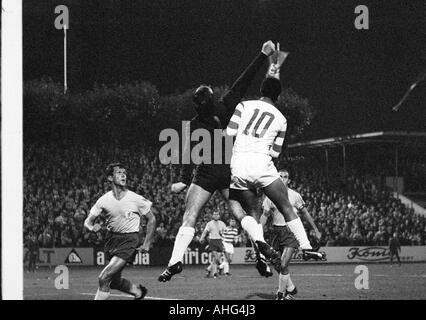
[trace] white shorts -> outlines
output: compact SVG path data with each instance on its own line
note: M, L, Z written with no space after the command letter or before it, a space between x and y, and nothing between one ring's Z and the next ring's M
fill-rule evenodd
M234 247L232 243L230 243L223 241L223 245L226 253L233 254L234 252Z
M231 180L230 189L246 190L256 188L263 188L280 178L280 176L270 156L259 153L234 153L231 159Z

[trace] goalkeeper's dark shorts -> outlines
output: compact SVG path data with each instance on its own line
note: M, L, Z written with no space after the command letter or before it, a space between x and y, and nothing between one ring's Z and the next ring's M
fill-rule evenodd
M201 165L197 167L193 178L192 183L193 183L201 187L205 190L213 194L217 190L229 189L231 176L230 166L226 164L214 164L210 165Z
M133 263L134 260L137 253L137 248L139 244L139 236L137 232L131 233L122 233L108 232L106 238L104 250L105 256L107 260L111 260L114 255L124 260L128 263Z

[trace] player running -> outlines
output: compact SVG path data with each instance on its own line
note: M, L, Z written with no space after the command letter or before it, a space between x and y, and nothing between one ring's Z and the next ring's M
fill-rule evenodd
M152 203L143 197L127 189L127 173L125 167L119 163L113 163L107 166L107 179L111 184L112 190L100 197L92 208L83 225L91 231L96 232L102 227L94 221L102 214L106 219L106 223L108 232L106 239L104 251L109 264L103 269L99 276L99 286L94 300L107 300L110 294L110 289L115 289L133 295L136 300L144 299L148 289L141 285L137 286L126 279L122 277L122 272L127 263L132 263L138 250L142 252L147 252L149 251L155 228L156 219L152 211ZM139 247L139 240L140 218L141 214L147 218L147 230L145 239L143 244Z
M224 252L224 247L222 241L222 237L223 231L227 228L224 222L220 220L220 214L218 211L214 211L212 215L212 220L207 223L203 232L200 238L200 243L203 243L208 235L209 239L208 249L211 253L211 257L209 269L215 279L217 278L218 274L218 266L220 263L220 253Z
M273 225L271 245L275 248L274 249L282 253L281 260L281 267L279 275L279 285L276 300L292 300L297 293L297 289L294 285L291 279L288 266L295 250L298 248L298 243L292 232L288 228L283 216L269 198L265 197L263 204L263 213L259 220L264 228L268 220L271 216ZM296 213L298 212L302 214L308 222L314 231L319 242L321 237L322 236L305 206L305 202L299 193L288 187L289 179L289 174L287 170L280 170L279 174L284 184L288 189L288 198Z
M197 166L191 182L192 165L182 165L179 182L172 184L172 192L179 193L188 187L185 203L185 211L182 224L177 233L172 254L168 266L157 280L163 282L169 281L172 276L181 272L184 253L194 236L195 231L194 227L198 216L215 191L218 190L225 200L229 199L230 168L224 159L226 152L222 145L221 152L222 164L216 164L214 152L215 148L212 145L210 163L202 163ZM228 92L216 103L214 102L213 91L211 87L202 85L194 91L193 98L197 115L190 123L190 131L202 128L210 131L210 136L214 137L215 130L221 130L225 129L237 105L241 100L257 72L266 60L275 50L275 46L270 40L263 44L261 51L236 81ZM264 242L261 225L252 216L248 215L242 210L232 212L240 222L243 228L259 245L261 252L269 259L279 260L279 254ZM185 149L190 148L189 138L185 143Z
M287 126L286 118L282 114L274 105L282 91L279 76L280 65L270 64L267 75L261 86L261 98L257 100L245 101L238 104L226 130L226 134L230 136L236 136L231 162L230 206L233 212L243 210L252 216L258 216L258 199L256 189L262 189L264 193L275 205L284 216L287 226L294 234L304 254L309 255L314 253L302 223L289 201L287 188L281 180L272 158L278 158L281 152ZM280 259L273 261L275 269L279 271L281 267ZM263 230L261 225L258 236L263 238ZM240 223L243 227L244 220Z

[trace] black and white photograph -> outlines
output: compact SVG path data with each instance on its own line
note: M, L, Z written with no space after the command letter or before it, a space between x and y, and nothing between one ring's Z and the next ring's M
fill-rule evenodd
M292 300L370 300L426 300L426 6L425 1L203 0L3 0L2 4L1 35L2 220L1 224L2 300L143 300L145 306L162 301L162 314L172 318L258 318L260 302L279 308Z

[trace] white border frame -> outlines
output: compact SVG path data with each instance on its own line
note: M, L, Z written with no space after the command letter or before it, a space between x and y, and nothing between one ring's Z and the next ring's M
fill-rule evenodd
M22 117L23 85L22 36L22 0L2 0L1 54L1 100L2 104L1 133L1 174L2 192L1 196L2 210L2 228L1 232L2 260L1 278L2 284L2 300L23 300L23 184L23 138Z

